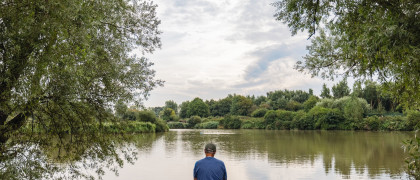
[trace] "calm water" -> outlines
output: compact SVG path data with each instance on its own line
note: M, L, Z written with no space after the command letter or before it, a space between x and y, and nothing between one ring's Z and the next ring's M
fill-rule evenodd
M122 169L118 169L119 177L112 172L106 172L104 179L140 179L144 180L165 179L177 180L192 179L194 162L204 157L203 148L208 141L217 144L218 150L215 157L224 161L226 166L229 180L263 179L271 180L284 179L407 179L404 169L404 152L402 148L402 141L411 137L412 133L402 132L363 132L341 131L277 131L255 130L171 130L170 132L158 134L147 134L139 135L137 142L134 146L138 152L137 157L133 164L125 164Z

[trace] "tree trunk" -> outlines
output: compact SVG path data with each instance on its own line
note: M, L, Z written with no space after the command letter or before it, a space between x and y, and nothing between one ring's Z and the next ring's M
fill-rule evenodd
M16 131L21 128L24 124L26 119L26 117L24 113L21 113L19 114L5 124L1 124L0 127L0 145L6 143L10 136L10 133Z

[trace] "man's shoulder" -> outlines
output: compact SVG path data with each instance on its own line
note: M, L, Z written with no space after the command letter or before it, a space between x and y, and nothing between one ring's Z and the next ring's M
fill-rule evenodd
M197 163L210 162L215 163L213 162L224 164L224 162L223 161L213 157L211 158L208 157L201 159L196 162Z

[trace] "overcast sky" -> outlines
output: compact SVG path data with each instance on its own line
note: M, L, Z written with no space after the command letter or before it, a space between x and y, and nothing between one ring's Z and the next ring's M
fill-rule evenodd
M158 4L157 15L161 21L160 30L163 32L161 36L162 48L147 56L155 65L151 67L156 71L156 78L166 81L164 85L153 90L148 100L143 104L147 107L164 106L164 101L173 100L179 104L184 101L199 97L205 100L225 98L228 94L255 95L264 95L270 91L287 89L294 90L298 89L307 91L311 87L318 96L324 81L330 88L333 83L319 78L312 78L293 69L294 64L307 53L306 46L310 43L307 33L300 33L292 37L287 25L275 20L273 16L275 8L269 4L275 0L155 0L154 3Z

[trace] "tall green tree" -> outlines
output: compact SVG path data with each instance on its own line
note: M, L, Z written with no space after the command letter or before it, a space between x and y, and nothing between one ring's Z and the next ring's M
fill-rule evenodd
M178 111L178 106L176 102L172 100L169 100L165 102L165 108L171 108L177 115Z
M233 96L231 95L228 96L228 97L221 99L217 101L213 104L212 103L211 111L211 115L214 116L224 116L228 114L229 114L231 109Z
M128 108L126 104L120 100L121 101L119 101L115 104L114 108L116 112L116 115L119 117L123 117L126 112Z
M154 87L161 85L162 81L154 79L155 73L150 67L154 64L144 57L133 56L131 52L135 49L144 54L152 52L161 46L158 27L160 23L156 16L156 6L150 2L124 0L94 1L77 0L67 1L62 0L54 1L46 1L42 0L26 1L8 0L0 3L0 144L5 143L12 133L16 132L27 120L31 116L55 134L70 130L74 133L80 130L87 130L83 126L100 122L111 117L106 109L120 100L133 101L139 104L146 98Z
M347 84L347 81L344 79L338 83L334 85L333 84L332 90L334 98L338 99L339 98L346 96L348 96L350 93L350 89Z
M209 116L209 108L207 104L201 99L197 97L188 104L187 116L189 117L194 116L206 117Z
M325 82L322 87L321 94L319 95L323 98L331 98L330 89L326 86Z
M232 102L231 109L230 111L232 115L241 115L246 116L251 114L251 108L253 104L251 99L240 95L237 95L233 97Z
M187 118L188 116L188 109L189 101L184 101L186 102L182 102L180 105L180 109L179 116L181 118Z
M298 70L307 72L314 76L320 76L324 78L333 79L337 76L341 75L354 77L359 80L368 79L374 77L384 84L386 89L414 108L419 106L420 96L420 25L419 8L420 4L418 0L389 1L379 0L362 1L354 0L282 0L272 4L277 8L274 16L278 20L288 25L293 35L300 31L307 31L312 39L312 44L306 48L310 51L304 58L303 62L299 61L296 66Z

